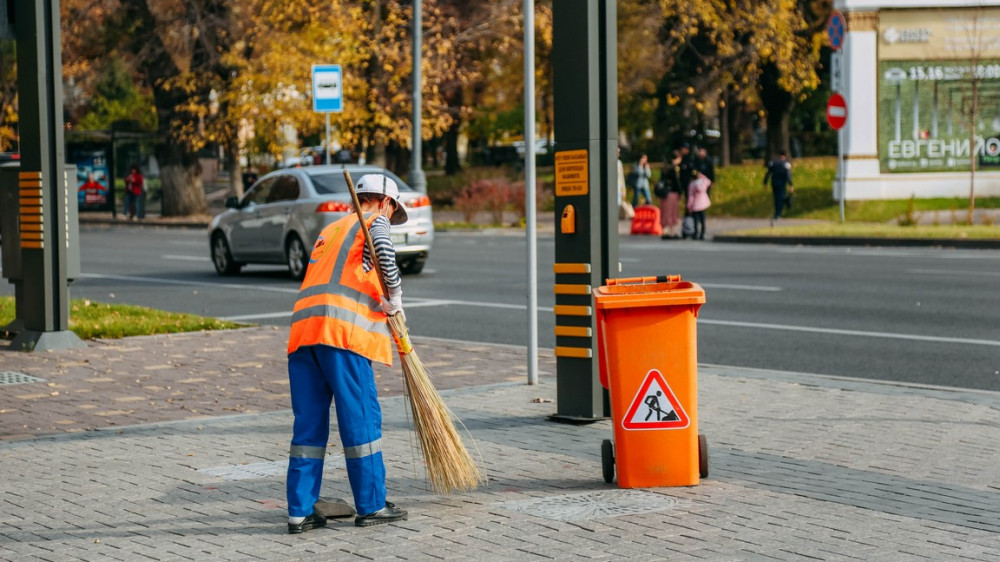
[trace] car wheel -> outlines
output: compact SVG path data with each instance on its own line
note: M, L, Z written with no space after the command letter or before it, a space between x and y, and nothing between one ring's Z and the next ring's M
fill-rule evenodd
M293 279L300 280L304 278L308 264L309 255L302 241L298 236L293 234L286 244L286 261L290 273Z
M406 274L417 274L421 273L426 262L426 258L411 258L401 262L399 266L401 273Z
M218 274L226 276L237 274L241 269L243 264L233 260L228 243L225 237L222 233L217 233L213 236L212 243L212 260Z

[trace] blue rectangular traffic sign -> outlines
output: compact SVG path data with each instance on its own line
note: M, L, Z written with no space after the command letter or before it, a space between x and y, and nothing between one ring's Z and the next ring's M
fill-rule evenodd
M343 108L343 95L342 72L340 65L312 65L312 95L314 112L341 112Z

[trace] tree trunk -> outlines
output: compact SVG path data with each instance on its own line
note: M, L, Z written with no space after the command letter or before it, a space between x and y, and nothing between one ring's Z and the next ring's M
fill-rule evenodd
M970 111L970 186L969 191L968 222L972 225L975 206L975 179L977 163L976 141L978 104L978 79L974 77L971 84L972 96Z
M241 168L240 157L239 141L234 134L226 145L226 149L230 179L230 184L229 193L241 199L243 195L242 166Z
M761 79L761 99L766 112L767 138L767 153L765 157L765 162L771 159L779 152L789 153L789 118L794 99L791 94L779 86L778 81L780 76L779 71L775 65L769 64L764 67Z
M748 120L746 112L742 106L730 108L729 115L730 156L730 163L734 165L742 164L743 160L743 142L746 137L746 132Z
M386 154L386 141L380 138L377 138L373 144L371 152L371 160L368 164L385 168L387 163Z
M176 216L186 216L194 214L202 214L207 212L207 205L201 175L201 167L196 156L188 153L181 147L172 144L158 144L156 152L160 166L160 173L162 189L162 206L161 215L165 217Z
M729 166L731 163L731 149L732 147L730 125L730 111L731 113L729 90L727 89L723 94L720 120L721 162L721 166Z

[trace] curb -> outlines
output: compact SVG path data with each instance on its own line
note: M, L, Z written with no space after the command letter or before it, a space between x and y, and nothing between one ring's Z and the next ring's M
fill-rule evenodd
M722 234L711 237L713 242L730 243L744 243L786 245L830 246L904 247L921 247L963 249L1000 249L1000 240L968 239L936 239L914 238L870 238L848 237L790 237L768 236L749 236L727 235Z

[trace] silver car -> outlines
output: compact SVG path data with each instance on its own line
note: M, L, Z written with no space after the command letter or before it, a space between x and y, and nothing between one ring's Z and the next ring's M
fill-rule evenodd
M408 222L390 227L399 267L403 273L418 273L423 269L433 241L434 229L430 200L426 195L415 191L393 173L379 167L355 165L321 165L278 170L263 176L247 190L242 199L231 197L226 201L227 210L213 218L208 228L211 255L216 271L221 275L236 275L246 263L286 264L293 278L298 280L304 277L313 244L324 227L353 211L351 197L342 171L348 170L355 181L365 174L383 173L398 183L401 201L407 206Z

